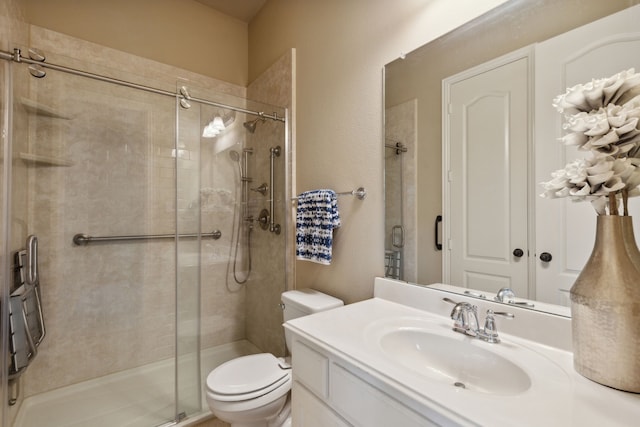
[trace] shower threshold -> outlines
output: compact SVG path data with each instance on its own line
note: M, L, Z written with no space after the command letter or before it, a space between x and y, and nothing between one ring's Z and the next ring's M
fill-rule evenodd
M149 427L167 424L175 412L174 387L174 360L170 359L86 381L26 398L20 408L13 427L114 427ZM258 353L259 349L247 341L238 341L203 350L201 356L201 384L205 383L206 377L211 370L226 361L242 355ZM200 391L198 384L181 387L180 400L193 401ZM209 412L202 394L202 411Z

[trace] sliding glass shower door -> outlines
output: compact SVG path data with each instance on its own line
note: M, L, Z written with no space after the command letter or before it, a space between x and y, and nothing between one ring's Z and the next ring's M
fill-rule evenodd
M175 98L49 69L45 78L33 78L23 64L13 64L13 149L11 239L14 251L20 249L29 235L37 236L39 243L39 271L43 311L47 332L37 354L20 375L21 387L15 393L17 402L10 410L14 425L31 426L93 425L154 426L175 419L176 254L174 236L176 232L175 137ZM109 70L100 70L105 75L115 75L125 80L131 77ZM68 58L55 58L51 62L74 63Z
M8 231L8 213L5 197L8 192L4 189L8 181L4 173L9 171L9 122L9 112L10 106L9 91L11 87L10 72L10 64L0 60L0 154L0 208L0 241L2 245L0 252L0 259L6 260L9 247L7 237ZM4 338L9 336L8 316L9 296L8 286L0 286L0 366L9 366L9 340ZM7 399L9 395L8 384L8 373L5 368L0 373L0 396L4 397L0 405L0 426L4 426L8 421ZM3 261L0 265L0 283L7 283L10 279L8 263Z
M201 230L198 240L178 237L177 282L177 383L178 411L190 416L208 408L202 396L205 380L210 371L225 361L244 354L264 351L284 355L284 341L280 295L285 289L287 208L287 173L288 145L286 139L285 109L195 86L178 83L177 91L187 97L178 101L177 114L176 178L178 195L177 208L177 230L179 236Z
M209 371L223 361L238 355L228 352L225 347L245 338L245 284L251 274L250 235L254 227L247 195L254 184L246 174L254 165L253 157L246 147L245 113L241 112L247 102L243 99L179 82L176 90L186 97L177 101L177 144L175 148L177 201L177 296L176 300L177 372L177 412L189 416L208 410L203 394L204 382ZM195 232L199 233L196 239L184 237Z

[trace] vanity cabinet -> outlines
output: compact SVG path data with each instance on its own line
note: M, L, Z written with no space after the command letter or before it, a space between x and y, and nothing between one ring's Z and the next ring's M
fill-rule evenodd
M568 318L514 306L509 308L516 320L502 323L501 344L490 344L453 332L450 316L440 314L450 312L450 304L442 300L454 294L436 289L381 278L376 280L374 298L287 321L284 326L291 345L293 370L292 417L294 427L358 426L365 427L427 427L431 426L464 427L495 426L548 427L620 427L637 426L640 418L640 395L623 392L602 386L581 376L574 370L572 354L565 349L570 345L570 322ZM504 305L487 299L483 301L459 294L456 300L478 305L483 312L489 309L499 312Z
M352 426L375 427L401 426L406 427L428 427L440 425L412 409L403 402L408 402L409 398L397 392L382 389L383 384L365 372L334 354L318 346L303 338L296 336L293 344L292 355L293 375L294 381L292 391L292 424L297 427L325 427L332 426L341 427Z

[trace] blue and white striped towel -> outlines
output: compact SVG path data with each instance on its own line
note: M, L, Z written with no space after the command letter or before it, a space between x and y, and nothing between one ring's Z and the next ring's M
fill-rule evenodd
M331 264L332 256L333 229L340 226L340 220L337 203L337 194L332 190L322 189L304 192L298 196L296 219L296 255L297 259L310 261L326 265Z

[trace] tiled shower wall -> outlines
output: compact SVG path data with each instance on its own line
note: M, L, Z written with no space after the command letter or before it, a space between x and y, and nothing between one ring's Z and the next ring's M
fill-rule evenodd
M385 250L391 250L391 226L402 224L404 228L403 262L404 272L403 280L417 282L417 255L416 228L417 208L416 201L419 197L416 193L417 170L416 165L417 117L418 108L417 100L413 99L398 105L387 108L385 112L385 133L386 143L394 144L399 141L407 148L406 152L397 155L394 149L385 149L385 201L401 200L401 203L387 203L385 207Z
M293 242L291 217L291 185L285 176L291 176L292 154L286 155L285 150L290 147L281 146L282 154L274 159L275 222L281 226L281 234L260 230L255 233L254 245L255 253L264 255L254 258L254 268L258 273L247 287L246 318L247 338L263 350L278 355L284 355L285 348L282 312L280 305L280 293L293 286L293 263L286 261L292 259ZM292 111L293 99L295 51L291 50L282 57L248 87L247 96L251 100L283 106ZM269 153L270 148L283 144L284 123L265 122L263 126L257 128L255 133L248 136L247 145L262 153ZM269 156L257 156L255 179L256 186L263 182L269 182ZM254 192L257 207L268 207L268 198Z

